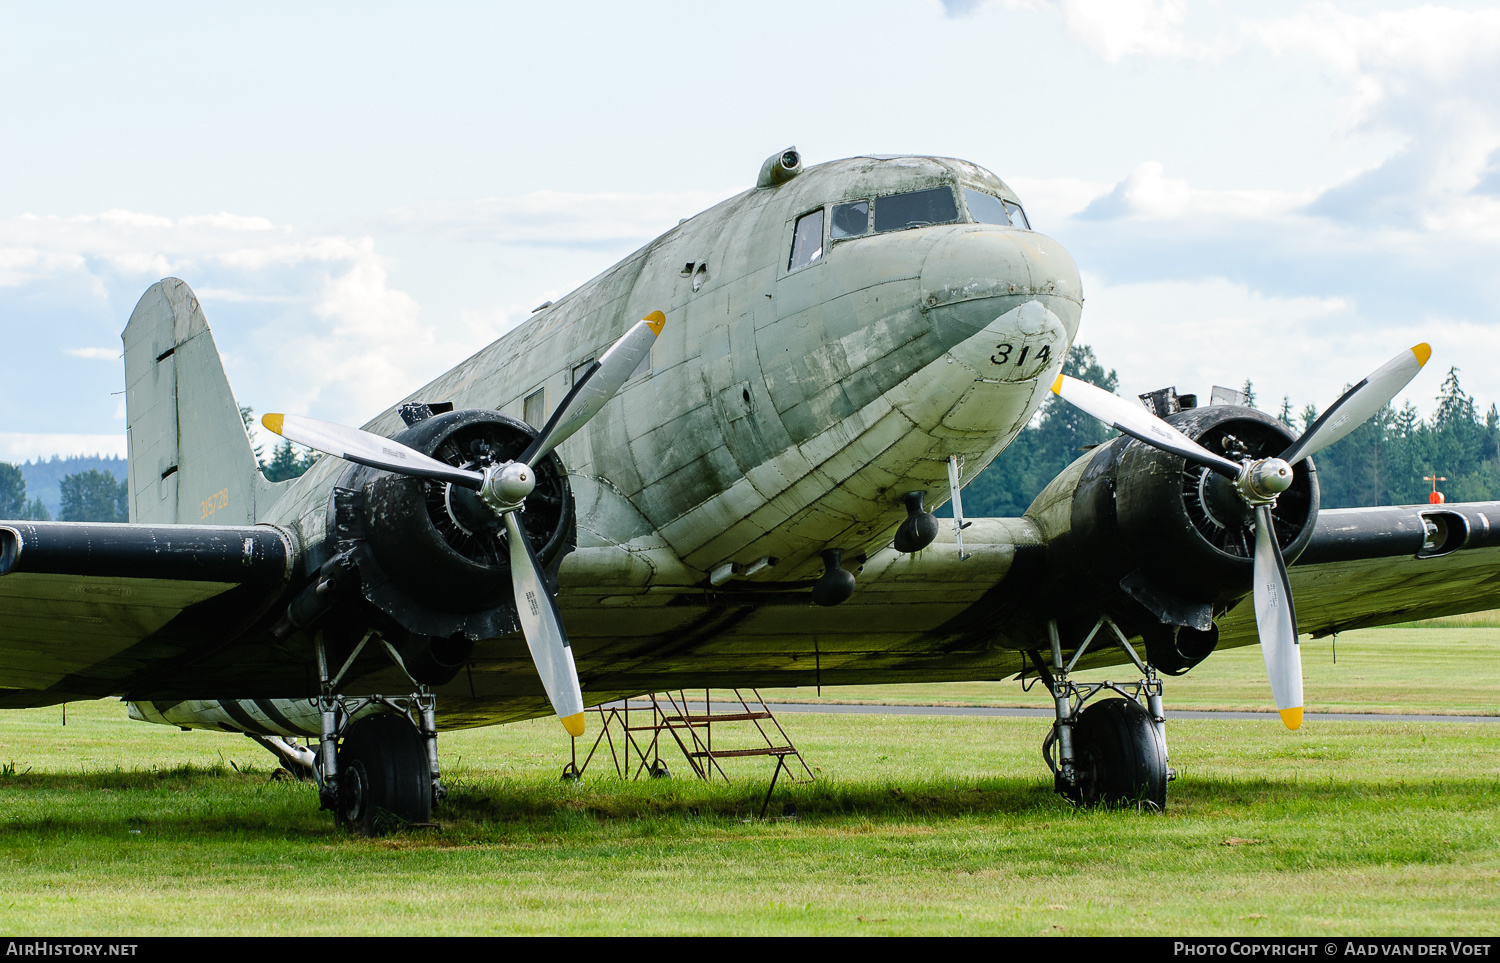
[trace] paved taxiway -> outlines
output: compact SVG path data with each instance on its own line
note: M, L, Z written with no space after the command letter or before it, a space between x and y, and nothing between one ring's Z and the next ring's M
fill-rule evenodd
M767 703L767 708L774 713L841 713L931 716L985 716L998 717L1053 718L1053 709L1046 708L903 705L852 703ZM1306 713L1304 721L1421 722L1500 722L1500 715L1479 716L1474 715L1355 713ZM1167 709L1167 720L1209 719L1216 720L1264 720L1281 722L1276 712L1189 710ZM630 709L650 712L649 702L631 702ZM691 702L686 704L689 711L705 711L705 703ZM733 703L726 700L715 704L724 712Z

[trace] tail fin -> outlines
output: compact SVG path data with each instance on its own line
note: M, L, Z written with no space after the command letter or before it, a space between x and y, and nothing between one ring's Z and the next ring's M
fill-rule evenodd
M260 474L246 428L225 376L215 344L196 296L183 281L171 277L149 287L135 308L122 335L125 361L130 520L135 523L183 523L246 524L256 522L256 495Z

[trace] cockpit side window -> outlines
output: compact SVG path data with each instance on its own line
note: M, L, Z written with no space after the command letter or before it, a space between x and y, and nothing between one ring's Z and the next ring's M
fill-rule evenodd
M819 259L823 253L823 234L824 212L821 208L798 217L795 226L791 254L787 270L795 270Z
M832 209L830 228L830 239L836 239L861 236L870 232L869 219L870 203L867 199L853 202L835 205Z
M958 210L953 192L948 186L884 196L875 198L874 221L874 231L882 232L954 222L959 219Z
M1007 200L1003 202L1013 224L1028 230L1032 229L1026 216L1020 205Z
M1000 197L966 187L963 190L966 205L973 220L978 223L1009 225L1013 224Z

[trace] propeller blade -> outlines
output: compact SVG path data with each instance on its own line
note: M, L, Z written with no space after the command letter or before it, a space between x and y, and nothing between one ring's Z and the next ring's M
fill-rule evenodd
M540 567L515 511L507 511L502 516L507 531L513 587L522 630L549 699L564 727L574 738L584 733L584 707L575 662L554 601L546 590Z
M432 458L391 439L362 430L302 416L272 413L261 419L266 428L294 442L349 461L400 474L437 479L478 491L483 487L484 476L480 473L458 468Z
M1216 455L1136 403L1129 401L1086 382L1059 374L1052 386L1052 391L1065 401L1121 432L1160 449L1176 454L1207 467L1232 479L1238 478L1242 466L1224 457Z
M1294 730L1300 727L1303 713L1303 684L1295 612L1285 565L1275 534L1270 505L1259 505L1256 509L1256 541L1254 559L1254 609L1263 656L1276 705L1286 728Z
M528 465L545 456L579 429L602 408L639 367L665 324L665 315L660 311L653 311L629 330L597 360L575 384L529 447L517 460Z
M1420 343L1398 355L1347 391L1322 414L1280 457L1289 463L1294 464L1348 435L1392 400L1420 371L1430 357L1431 351L1429 344Z

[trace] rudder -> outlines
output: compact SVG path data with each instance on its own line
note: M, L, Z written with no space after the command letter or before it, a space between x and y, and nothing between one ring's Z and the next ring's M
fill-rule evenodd
M217 349L196 296L184 281L169 277L149 288L138 302L122 335L125 363L130 519L133 523L177 523L252 524L257 520L255 499L259 472L250 439L223 370Z

